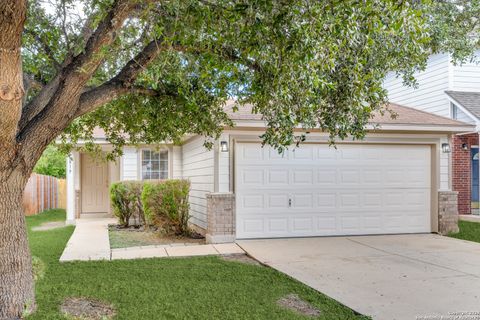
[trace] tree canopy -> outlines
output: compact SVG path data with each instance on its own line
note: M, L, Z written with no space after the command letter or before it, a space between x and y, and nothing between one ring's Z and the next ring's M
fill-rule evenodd
M74 117L80 117L65 129L71 142L80 139L91 141L93 128L98 126L105 130L108 140L117 146L124 145L127 135L130 143L171 141L178 142L187 132L217 138L223 127L231 124L222 109L222 103L229 98L254 105L254 112L264 115L268 128L263 138L265 142L280 148L303 139L293 128L320 128L329 133L332 140L345 137L362 138L365 134L365 126L374 110L385 110L387 99L381 82L389 71L397 72L409 84L414 84L413 71L423 67L429 54L442 51L454 51L457 59L464 59L470 55L478 38L467 36L476 22L473 14L478 8L477 1L310 1L306 0L284 1L179 0L167 1L98 1L63 0L49 2L31 1L24 36L23 54L24 70L34 81L28 97L32 99L76 55L88 50L88 40L98 28L121 10L128 10L112 41L95 52L93 73L88 64L79 67L91 75L86 84Z

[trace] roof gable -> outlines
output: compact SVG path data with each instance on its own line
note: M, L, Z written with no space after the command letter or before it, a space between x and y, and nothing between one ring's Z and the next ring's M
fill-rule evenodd
M479 120L480 118L480 92L476 92L456 91L448 90L444 92L456 102L468 111Z

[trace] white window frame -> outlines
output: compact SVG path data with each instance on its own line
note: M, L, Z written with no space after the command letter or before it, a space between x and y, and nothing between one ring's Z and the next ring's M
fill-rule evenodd
M170 160L171 154L168 148L151 148L145 147L147 148L141 148L139 154L139 176L140 180L162 180L169 179L171 175L171 171ZM145 178L144 177L143 163L144 159L144 151L148 151L162 154L162 153L166 154L166 166L167 164L166 176L162 179L161 176L162 172L160 163L163 160L159 159L159 179Z

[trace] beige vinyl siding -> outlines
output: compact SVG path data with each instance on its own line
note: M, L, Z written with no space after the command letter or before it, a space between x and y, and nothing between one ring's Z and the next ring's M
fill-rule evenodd
M121 177L120 175L121 180L139 180L138 173L138 152L136 148L132 147L124 147L123 154L121 158Z
M450 158L450 153L443 153L439 147L440 156L439 167L440 174L439 172L439 176L440 179L439 184L439 190L449 190L451 189L450 184L449 166ZM445 137L440 139L440 145L443 143L449 143L448 137Z
M396 77L394 73L388 75L384 82L384 87L388 90L389 101L410 107L412 107L439 115L449 117L450 115L450 103L444 91L449 89L449 54L437 54L430 57L425 71L417 72L415 76L418 82L418 88L414 88L403 85L403 80Z
M173 146L171 152L172 165L171 166L172 170L171 177L174 179L181 179L183 176L182 154L182 147L180 146Z
M182 147L183 178L191 181L191 188L189 200L190 204L190 213L191 217L190 222L202 228L206 229L207 225L206 202L206 194L214 192L214 150L208 150L203 146L204 140L203 138L197 136L187 141Z
M227 141L228 145L229 151L225 152L219 151L219 157L218 172L219 176L218 183L218 192L230 192L230 159L229 155L232 147L229 140L229 134L222 134L219 141Z

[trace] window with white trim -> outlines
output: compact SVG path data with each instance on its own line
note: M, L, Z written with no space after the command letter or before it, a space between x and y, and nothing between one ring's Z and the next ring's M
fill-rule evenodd
M141 171L142 180L159 179L168 179L168 150L162 150L158 151L147 149L143 149L141 155Z

